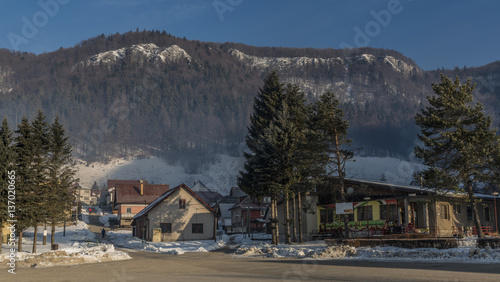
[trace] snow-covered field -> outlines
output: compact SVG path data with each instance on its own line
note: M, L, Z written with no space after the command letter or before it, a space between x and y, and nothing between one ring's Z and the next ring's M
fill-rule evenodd
M95 180L100 187L110 179L142 179L147 180L151 183L159 184L164 183L174 187L182 183L191 186L197 181L201 181L210 188L217 190L224 195L228 194L231 187L236 186L238 173L242 168L244 163L244 159L225 155L218 155L219 162L210 166L208 170L198 174L186 174L181 166L173 166L169 165L159 158L155 157L143 159L135 159L131 158L123 159L116 159L107 164L97 163L86 164L84 161L78 161L78 171L76 176L80 179L82 186L91 188ZM413 173L418 170L422 169L422 165L387 157L383 158L379 157L356 157L356 161L347 163L347 176L350 178L372 181L380 181L384 180L388 183L395 184L407 185L412 181Z

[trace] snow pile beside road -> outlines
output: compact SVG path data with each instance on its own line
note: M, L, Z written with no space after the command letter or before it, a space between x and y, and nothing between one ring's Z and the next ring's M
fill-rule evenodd
M212 240L185 241L185 242L180 241L170 242L154 242L144 241L136 237L133 237L131 231L123 230L118 231L111 231L107 233L109 240L119 247L154 252L170 254L176 254L180 255L186 252L208 252L225 247L227 243L226 240L219 240L216 242Z
M16 252L16 265L19 267L29 266L34 267L44 266L43 267L59 265L70 265L128 259L130 259L127 253L115 250L114 246L109 244L97 244L95 234L90 231L87 224L80 220L77 225L67 225L65 233L63 225L56 227L55 234L55 243L58 244L58 250L51 250L50 239L50 228L48 227L47 245L43 245L43 227L38 227L37 246L37 253L31 253L33 242L34 228L29 228L24 232L23 241L22 252ZM0 254L0 268L6 268L8 259L10 246L2 244L2 254Z
M368 260L404 260L417 262L426 262L433 261L437 262L490 263L500 263L500 249L493 249L489 247L482 249L475 247L463 247L448 249L425 248L415 249L408 249L393 247L377 247L373 248L363 247L356 248L349 246L327 246L318 241L307 244L293 245L281 245L275 246L268 244L246 244L238 248L235 253L236 256L277 258L291 257L295 258L318 259L345 259Z
M118 260L131 259L129 255L123 252L116 251L113 245L109 244L103 244L96 246L89 246L85 244L75 243L72 247L54 251L49 251L39 254L34 254L23 252L18 253L16 264L19 267L42 267L72 265L110 261Z

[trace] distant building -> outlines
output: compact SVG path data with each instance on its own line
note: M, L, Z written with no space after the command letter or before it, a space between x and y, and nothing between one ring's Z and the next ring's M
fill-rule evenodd
M119 222L120 226L130 226L133 217L141 211L145 207L152 203L157 198L169 190L169 185L162 184L160 185L148 184L148 182L144 180L108 180L108 185L112 201L112 205L113 213L118 215Z
M219 223L219 228L223 228L227 232L232 232L232 221L231 208L236 205L241 197L246 197L247 195L240 188L236 187L232 187L228 196L225 196L218 201L215 207L218 212Z
M231 232L245 232L248 230L248 226L250 227L250 231L264 231L266 226L264 217L267 209L270 204L270 201L261 202L256 199L249 196L246 196L238 198L238 202L229 209L231 212Z
M217 202L224 197L219 193L208 188L200 181L198 181L190 189L194 192L207 203L210 207L214 207Z
M93 193L91 189L87 187L83 187L78 185L73 188L74 197L75 196L76 201L81 203L84 205L93 206L98 205L99 201L99 197L97 194Z

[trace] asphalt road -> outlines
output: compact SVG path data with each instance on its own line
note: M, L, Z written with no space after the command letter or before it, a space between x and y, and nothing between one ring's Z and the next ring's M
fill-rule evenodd
M172 255L121 249L130 253L131 260L108 262L96 264L42 268L18 268L16 276L5 273L0 273L0 281L177 281L279 281L296 280L333 281L487 281L500 281L500 264L462 264L387 262L331 260L271 259L260 259L235 257L223 250L207 253L186 253L182 255ZM91 230L98 233L103 227L91 226ZM92 218L91 223L96 223Z
M18 274L12 276L7 273L0 275L0 280L5 281L198 281L273 281L296 280L336 281L500 281L500 264L447 264L364 262L329 260L267 259L237 258L223 252L197 253L186 253L182 255L171 255L137 251L128 253L134 258L130 260L72 266L41 268L28 268L18 269Z

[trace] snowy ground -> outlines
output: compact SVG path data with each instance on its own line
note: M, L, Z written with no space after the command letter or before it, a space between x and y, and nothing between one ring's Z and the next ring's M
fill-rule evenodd
M79 221L77 225L71 224L67 224L66 229L66 235L64 236L63 227L57 227L55 235L55 243L59 245L58 250L51 252L50 239L50 226L48 229L47 244L42 246L43 234L43 227L39 227L37 249L36 253L32 253L33 237L33 228L27 229L23 235L23 252L16 252L16 267L23 267L27 266L36 267L42 267L58 265L70 265L88 263L93 263L116 260L130 259L127 253L121 251L117 251L112 244L97 244L95 234L89 231L88 226L85 222ZM2 244L2 253L0 256L0 268L5 268L9 257L9 251L10 247L6 244Z
M492 249L488 247L481 249L475 247L475 238L471 238L461 243L461 247L449 249L423 248L415 249L408 249L393 247L377 247L373 248L365 247L360 247L356 248L348 246L328 246L322 241L318 241L308 242L304 244L290 245L282 245L274 246L267 243L248 243L241 245L236 251L234 256L239 257L298 258L313 260L337 259L360 260L376 260L399 261L424 262L470 263L500 263L500 249Z
M124 158L120 159L116 159L107 164L97 163L88 164L82 161L78 161L78 171L76 176L81 180L81 185L89 188L93 185L94 181L101 187L106 184L108 179L143 179L156 184L164 183L174 187L182 183L191 186L197 181L201 181L208 187L216 190L225 195L229 193L230 188L237 185L237 179L238 173L242 168L244 163L244 159L225 155L218 155L219 162L210 166L208 170L198 174L187 175L181 166L173 166L169 165L159 158L155 157L143 159ZM350 178L372 181L385 182L393 184L407 185L412 181L413 173L423 168L422 165L387 157L383 158L379 157L355 157L356 161L347 163L347 176Z
M120 230L118 231L110 231L107 235L112 242L118 247L146 251L170 254L176 254L180 255L186 252L209 252L226 246L228 238L225 238L216 242L213 240L185 241L185 242L180 241L174 242L152 242L144 241L136 237L132 237L131 231Z

